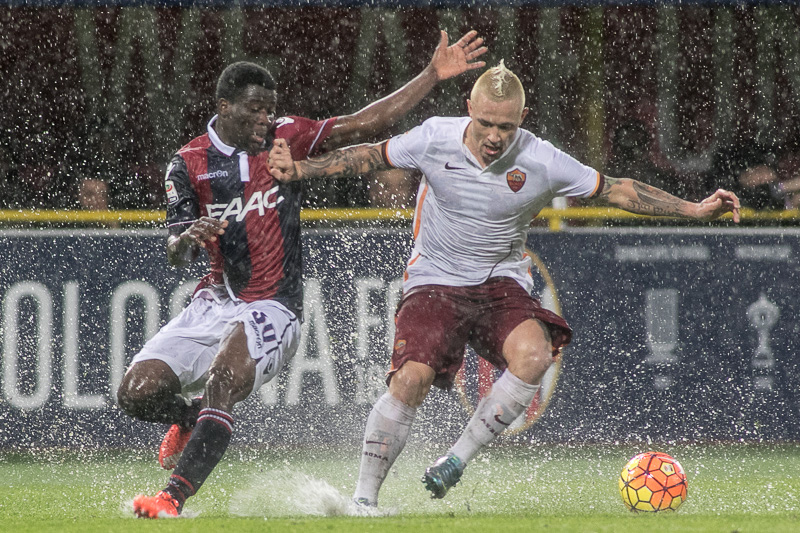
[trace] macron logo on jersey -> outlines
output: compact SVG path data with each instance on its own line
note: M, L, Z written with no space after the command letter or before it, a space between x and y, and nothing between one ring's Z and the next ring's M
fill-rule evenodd
M264 216L266 210L275 208L280 203L284 200L284 196L277 196L279 186L276 186L265 192L256 191L251 195L244 206L242 197L237 197L227 204L206 204L206 208L209 216L220 220L224 220L234 216L237 222L241 222L250 211L258 211L259 216ZM269 199L275 196L272 200Z
M199 181L208 180L215 178L219 178L226 177L229 175L228 171L222 170L216 170L218 171L198 175L196 179Z

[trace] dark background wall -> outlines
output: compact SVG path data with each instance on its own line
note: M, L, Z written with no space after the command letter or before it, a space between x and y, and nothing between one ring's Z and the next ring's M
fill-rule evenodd
M706 177L717 151L740 140L782 144L798 140L800 75L800 7L788 5L557 5L417 7L414 2L399 2L385 9L352 4L344 7L234 7L222 2L194 8L145 6L78 7L51 3L46 7L0 7L0 116L4 117L0 159L11 160L19 170L13 186L22 192L0 197L0 206L76 206L76 182L89 177L110 182L114 207L161 207L164 163L179 146L201 133L214 110L214 85L221 70L232 60L252 59L272 68L280 84L279 112L319 118L351 112L400 86L425 66L436 43L438 28L447 29L453 39L474 27L492 48L486 59L491 65L503 58L525 83L531 113L524 126L598 168L605 168L617 126L638 119L652 138L646 150L657 166L672 171L676 192L695 197L706 191ZM476 75L467 75L441 86L392 133L403 131L428 116L465 113L464 99Z
M535 291L546 306L561 313L575 329L574 340L548 374L539 406L550 401L537 423L529 425L539 413L530 412L510 438L511 442L775 441L800 439L798 377L800 233L796 231L764 230L634 229L613 230L574 229L566 232L532 232L527 244L539 261L534 271ZM59 446L155 446L166 428L132 421L115 406L115 390L124 369L146 340L183 305L202 269L178 271L165 266L163 232L100 231L0 232L0 257L15 257L15 262L0 263L0 448ZM309 232L305 232L305 322L300 350L279 378L236 408L238 441L280 444L357 443L371 404L383 391L399 283L410 247L410 231L364 229ZM463 428L482 389L480 381L494 376L469 355L460 388L451 393L435 392L426 402L415 426L415 438L451 442Z

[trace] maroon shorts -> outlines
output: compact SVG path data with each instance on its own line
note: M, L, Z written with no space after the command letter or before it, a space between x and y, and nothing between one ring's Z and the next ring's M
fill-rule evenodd
M437 374L433 385L447 389L451 388L456 374L462 365L466 344L470 345L477 354L501 370L505 370L507 363L503 355L503 344L515 327L529 319L537 319L547 326L551 335L554 357L558 355L560 349L571 341L572 330L563 318L543 308L538 300L532 297L513 278L492 278L479 286L457 287L438 285L426 285L413 288L403 299L397 311L395 339L388 382L396 371L407 361L419 362L432 367Z

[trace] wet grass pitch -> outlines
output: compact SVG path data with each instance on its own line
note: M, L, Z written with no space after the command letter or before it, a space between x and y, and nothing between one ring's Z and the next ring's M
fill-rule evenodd
M359 466L357 448L275 449L232 447L198 494L187 502L183 519L156 521L134 520L130 504L135 494L158 492L169 475L158 467L153 451L90 450L82 451L53 450L0 452L0 531L23 531L213 531L224 528L228 531L399 531L421 533L432 531L616 531L776 532L800 530L800 445L691 444L648 447L671 454L683 464L689 483L688 501L675 513L633 514L624 509L617 487L617 477L628 459L648 446L573 446L495 447L483 452L468 467L461 482L442 500L431 500L418 480L425 467L442 449L411 444L394 466L382 490L380 506L386 517L354 517L345 515Z

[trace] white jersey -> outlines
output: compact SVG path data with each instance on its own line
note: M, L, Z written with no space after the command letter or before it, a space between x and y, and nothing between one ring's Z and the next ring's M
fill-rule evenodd
M455 286L478 285L491 277L506 276L515 279L529 292L534 288L529 269L532 262L525 252L526 237L532 219L557 196L589 197L596 193L601 182L599 173L529 132L520 128L506 151L485 169L462 141L471 118L433 117L407 133L390 139L386 147L386 158L393 167L419 169L424 175L419 187L413 225L415 244L406 269L404 292L419 285L432 284Z

